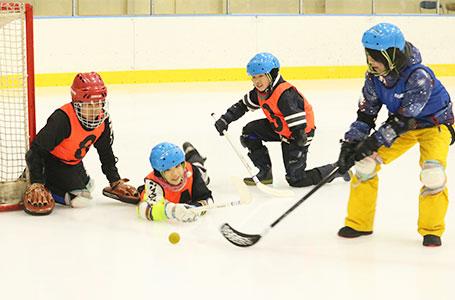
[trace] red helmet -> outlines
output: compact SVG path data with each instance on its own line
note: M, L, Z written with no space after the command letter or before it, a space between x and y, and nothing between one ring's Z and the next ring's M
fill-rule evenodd
M107 89L102 79L98 73L94 72L90 72L88 73L80 73L76 75L73 81L71 88L71 94L73 102L83 102L100 101L104 101L107 95Z

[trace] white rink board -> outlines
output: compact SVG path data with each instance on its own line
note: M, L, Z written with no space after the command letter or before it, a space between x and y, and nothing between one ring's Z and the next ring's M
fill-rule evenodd
M282 66L345 66L365 64L363 50L360 42L363 31L380 22L392 22L400 27L408 40L414 43L422 52L425 64L455 64L455 17L449 16L190 16L165 16L167 17L71 18L35 18L35 51L36 73L49 73L78 72L82 70L115 71L226 68L243 68L248 60L257 52L269 51L279 57Z

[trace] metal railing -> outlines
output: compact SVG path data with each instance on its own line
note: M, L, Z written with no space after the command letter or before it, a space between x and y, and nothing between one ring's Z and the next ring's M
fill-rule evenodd
M341 14L360 14L364 15L387 14L435 14L448 13L444 9L444 5L451 2L455 5L455 0L420 1L416 0L203 0L121 0L112 5L113 1L101 0L94 1L80 0L61 0L58 8L44 0L29 0L35 7L36 15L49 16L62 15L77 16L100 15L175 15L184 14L188 15L203 14L233 15L250 14ZM58 12L61 7L61 13Z

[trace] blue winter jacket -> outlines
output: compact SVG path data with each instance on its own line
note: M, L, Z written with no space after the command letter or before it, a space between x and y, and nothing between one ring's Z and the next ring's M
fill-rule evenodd
M387 107L389 115L396 115L415 118L417 122L416 129L438 126L442 124L452 125L454 121L454 116L452 110L452 104L449 94L430 68L421 64L422 60L419 50L408 42L406 46L411 48L411 54L408 62L408 66L401 70L399 77L390 75L377 77L367 72L364 85L362 91L362 96L359 102L358 115L359 116L355 122L351 124L350 128L345 134L345 140L351 142L363 140L375 126L375 121L379 112L383 105ZM392 139L384 135L386 124L382 124L373 135L377 141L378 146L384 145L390 147L396 137Z

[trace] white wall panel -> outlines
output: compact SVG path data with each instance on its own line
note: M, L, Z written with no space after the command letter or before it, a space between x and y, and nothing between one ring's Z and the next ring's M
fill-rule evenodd
M173 16L169 17L107 18L40 18L35 21L35 52L37 73L56 73L89 70L113 71L225 68L236 68L243 67L251 56L260 51L270 51L277 55L284 66L329 66L360 65L364 64L363 49L360 42L362 34L366 29L377 23L385 21L392 22L400 27L408 40L413 42L421 51L427 64L455 64L455 17L421 16L225 16Z
M191 69L220 68L241 67L256 50L257 34L255 17L223 17L185 17L139 18L135 20L136 62L137 68L145 70L164 69Z
M55 73L98 70L108 71L125 70L134 70L136 67L134 63L135 59L134 50L134 31L132 19L126 18L68 18L54 19L38 19L35 23L35 61L36 73Z

